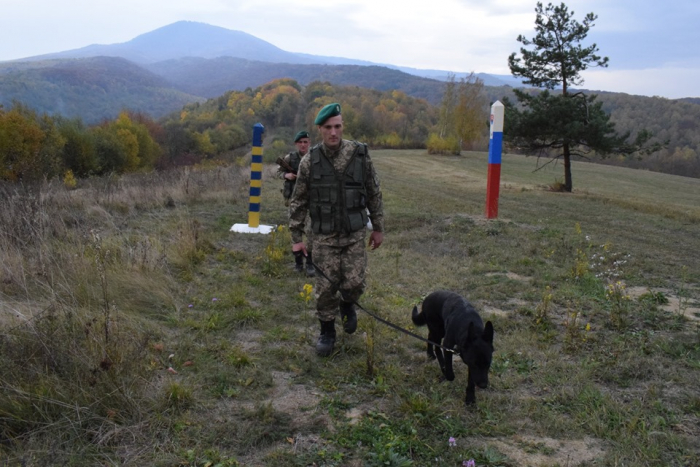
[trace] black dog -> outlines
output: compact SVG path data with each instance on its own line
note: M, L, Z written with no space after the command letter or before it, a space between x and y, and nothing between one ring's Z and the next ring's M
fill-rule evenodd
M417 326L427 325L429 331L428 338L432 343L439 344L458 353L463 361L468 367L468 385L466 391L465 404L475 403L475 385L483 389L488 386L488 374L492 360L494 329L490 320L484 326L481 318L473 306L459 294L448 291L437 291L428 295L422 303L422 311L418 313L418 308L414 307L412 314L412 321ZM451 382L455 377L452 364L453 352L445 351L429 342L427 346L427 356L432 359L437 358L444 377Z

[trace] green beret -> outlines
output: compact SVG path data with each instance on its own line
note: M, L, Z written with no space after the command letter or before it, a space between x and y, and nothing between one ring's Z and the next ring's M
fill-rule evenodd
M330 118L341 114L341 109L340 104L336 103L332 103L323 107L319 112L315 120L314 125L323 125L324 122Z
M295 135L294 139L294 143L298 142L300 139L305 138L309 138L309 133L306 131L300 131Z

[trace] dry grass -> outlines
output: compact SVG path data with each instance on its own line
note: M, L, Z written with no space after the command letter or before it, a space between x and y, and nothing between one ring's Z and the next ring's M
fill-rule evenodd
M697 465L699 461L700 381L700 330L693 318L700 295L700 180L586 164L574 164L574 194L554 194L545 188L560 176L549 168L533 173L535 159L504 156L498 220L484 220L486 154L469 153L461 157L428 156L417 151L373 151L383 186L388 230L382 248L370 253L369 282L362 306L410 329L410 310L427 292L446 287L468 296L496 326L496 351L489 390L478 392L476 408L463 407L466 367L457 366L455 383L437 383L438 365L425 361L424 345L361 314L356 335L340 336L334 356L319 360L312 351L318 330L312 306L303 299L304 276L293 274L288 232L283 229L267 236L229 233L230 225L247 222L248 168L225 167L83 181L76 191L49 184L31 188L1 186L0 282L0 465L326 465L459 465L472 457L479 466ZM285 224L285 210L271 166L265 173L262 223Z

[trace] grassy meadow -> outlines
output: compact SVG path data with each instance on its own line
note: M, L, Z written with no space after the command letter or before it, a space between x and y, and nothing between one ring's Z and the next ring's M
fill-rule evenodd
M232 224L247 223L249 169L245 160L238 165L85 180L69 191L57 181L37 187L0 185L0 465L202 466L464 466L472 458L477 466L700 466L700 180L586 163L573 164L574 194L552 192L548 187L563 177L563 166L550 164L536 171L536 158L503 156L498 219L484 219L487 155L427 156L424 151L370 151L382 182L387 230L383 247L369 253L368 284L359 305L423 336L428 330L413 327L409 312L430 291L447 288L467 296L495 327L495 351L488 390L476 390L477 405L465 408L466 366L455 361L455 382L439 382L440 368L426 357L424 344L359 312L359 331L347 337L340 328L333 356L320 359L313 352L319 329L309 279L294 272L280 182L272 177L274 166L265 166L261 223L281 226L269 235L230 233Z

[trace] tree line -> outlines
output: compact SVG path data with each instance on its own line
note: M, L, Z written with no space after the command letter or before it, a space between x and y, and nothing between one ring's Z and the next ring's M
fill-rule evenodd
M158 134L158 125L147 116L123 112L115 120L88 127L79 119L67 119L38 113L19 103L15 103L8 111L0 107L0 180L15 181L27 181L63 176L67 173L77 177L153 169L162 151L154 136Z
M266 158L271 161L278 155L290 150L292 135L302 129L312 130L316 114L323 105L335 101L342 104L347 137L363 141L374 147L402 149L407 148L425 148L430 136L438 132L438 126L446 128L440 110L423 99L411 97L400 91L380 91L350 86L334 86L326 82L314 82L304 87L293 79L278 79L256 88L229 92L203 103L193 103L157 121L142 113L124 111L115 119L88 126L80 120L39 114L21 103L16 103L9 109L0 108L0 179L13 181L43 179L70 174L78 178L108 174L142 171L194 164L213 159L230 160L246 152L249 146L253 124L262 123L266 129ZM486 133L487 110L481 100L481 130L469 135L483 140ZM450 136L454 126L440 134L440 138ZM455 153L469 140L463 139L463 144L451 149Z
M448 81L442 101L438 107L400 91L382 91L352 86L338 86L318 81L303 86L293 79L276 79L259 87L227 92L207 102L187 104L178 111L156 120L143 113L125 110L117 118L90 125L76 119L39 114L21 103L15 103L9 108L0 107L0 180L33 180L70 174L78 178L136 171L146 171L215 160L231 161L248 152L253 124L261 123L265 126L265 159L270 162L291 149L293 135L303 128L313 133L313 121L318 110L327 103L336 101L342 104L347 137L363 141L376 148L412 149L421 148L430 153L458 153L463 149L485 151L488 147L488 115L490 103L498 98L474 76L456 81L452 76ZM674 130L653 126L647 128L659 138L689 139L684 147L671 145L646 157L611 156L604 159L606 163L689 176L700 177L700 159L695 149L697 136L695 114L700 118L700 105L688 102L683 112L665 110L668 120L675 121ZM638 108L629 105L629 96L604 93L598 99L604 111L610 111L618 130L634 134L639 129L635 125L642 117ZM644 116L665 109L660 99L648 98L650 106L644 110ZM594 153L588 156L593 161L603 161ZM505 150L517 151L514 145Z

